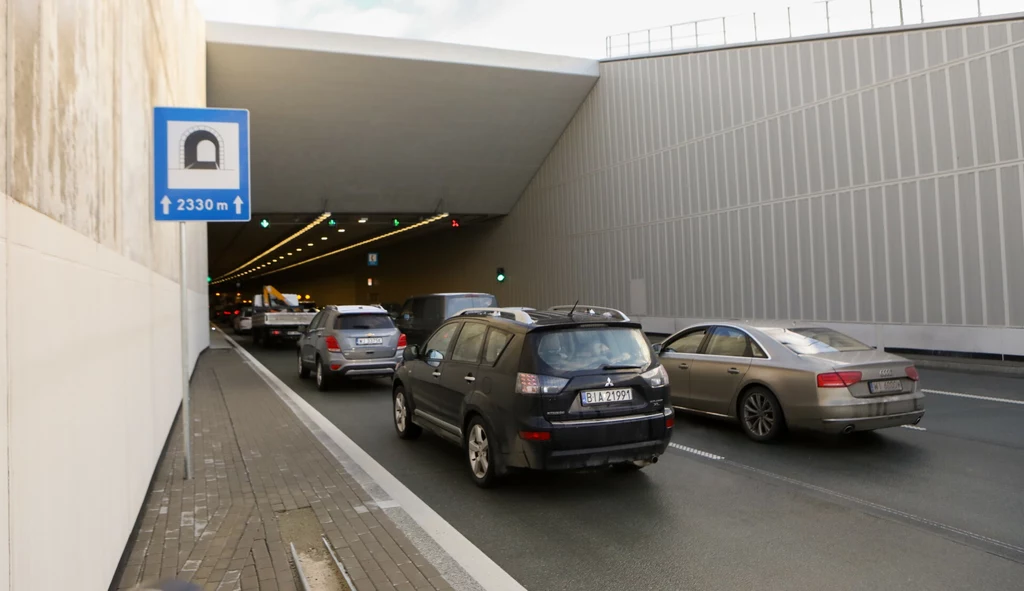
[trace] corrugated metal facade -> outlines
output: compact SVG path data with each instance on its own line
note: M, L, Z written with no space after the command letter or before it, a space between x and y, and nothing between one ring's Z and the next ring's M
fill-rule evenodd
M833 322L1024 326L1024 149L1020 125L1024 116L1024 21L1008 22L811 41L603 63L600 81L498 233L494 247L507 255L520 278L542 268L541 280L509 287L511 299L542 304L583 299L620 306L639 314L669 318L728 317L819 320Z

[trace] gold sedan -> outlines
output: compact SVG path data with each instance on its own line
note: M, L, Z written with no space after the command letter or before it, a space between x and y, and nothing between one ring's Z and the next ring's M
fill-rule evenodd
M753 324L732 322L693 325L654 346L670 376L671 402L678 410L737 420L748 437L763 443L778 438L787 428L846 433L917 424L924 415L923 395L919 388L919 374L911 361L873 348L831 328L796 324L787 325Z

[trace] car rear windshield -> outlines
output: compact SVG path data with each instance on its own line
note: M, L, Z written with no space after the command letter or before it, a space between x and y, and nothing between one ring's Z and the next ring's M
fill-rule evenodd
M350 314L342 315L335 319L335 330L373 330L388 329L395 328L392 319L385 313L379 314Z
M651 362L650 347L641 331L635 328L599 327L575 328L534 333L532 340L539 360L544 367L538 368L541 372L554 373L571 373L585 371L634 368L639 369L646 368Z
M446 317L451 317L469 308L490 307L496 307L497 303L496 296L481 294L479 295L474 295L456 296L450 297L447 301Z
M790 328L786 329L776 328L764 329L765 333L797 354L814 354L872 350L870 347L845 334L829 328L813 327L815 328Z

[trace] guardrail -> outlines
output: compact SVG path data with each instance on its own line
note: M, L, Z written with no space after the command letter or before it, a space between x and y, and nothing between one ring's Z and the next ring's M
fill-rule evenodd
M606 36L606 54L609 58L633 56L814 35L948 21L1021 12L1024 8L1021 0L820 0L813 2L739 15L702 19L672 25Z

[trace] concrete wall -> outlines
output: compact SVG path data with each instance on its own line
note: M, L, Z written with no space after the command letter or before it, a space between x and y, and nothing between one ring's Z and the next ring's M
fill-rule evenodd
M498 290L507 303L542 305L576 301L613 305L646 318L651 330L671 331L696 318L802 319L834 324L879 345L1024 355L1024 204L1024 150L1020 126L1024 117L1024 22L1019 20L748 47L603 63L599 82L508 218L471 236L449 233L433 244L404 248L411 262L388 282L395 290L458 289ZM499 288L493 279L496 266L505 266L510 281Z
M4 285L0 318L0 415L0 472L6 480L0 487L0 590L101 589L109 585L180 401L179 271L177 226L151 223L151 114L154 104L205 105L204 25L192 3L179 0L0 0L0 78L5 94L0 120L3 136L0 173L0 280ZM206 226L190 228L191 360L208 344L206 301Z

